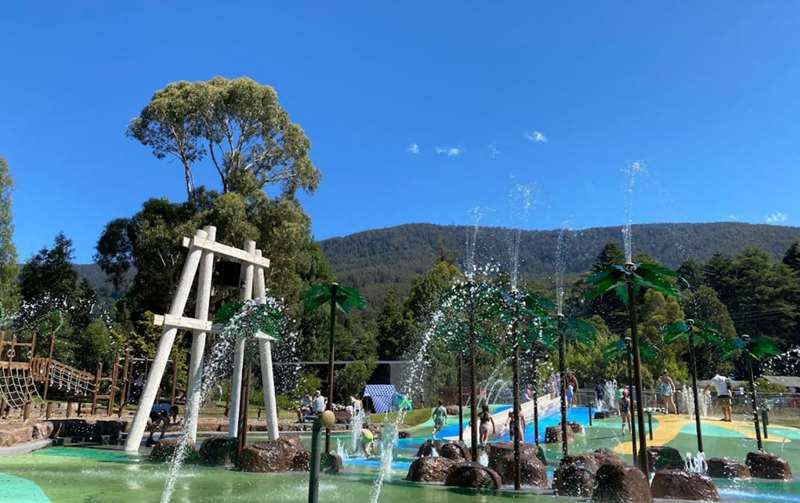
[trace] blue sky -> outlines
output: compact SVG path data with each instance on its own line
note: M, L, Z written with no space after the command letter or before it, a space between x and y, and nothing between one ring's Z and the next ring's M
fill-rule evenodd
M318 239L407 222L467 223L472 206L492 207L484 223L509 226L520 222L508 197L516 182L533 186L533 206L523 225L528 228L556 228L566 219L575 228L620 224L624 217L624 169L636 160L647 167L633 194L634 222L727 221L794 224L800 217L800 203L793 189L800 183L800 99L800 39L797 35L800 2L590 2L489 1L373 2L19 2L0 11L0 154L8 159L17 185L14 201L15 239L23 261L62 230L75 241L78 262L90 261L99 232L110 218L132 215L148 197L185 198L179 164L155 159L146 148L123 135L127 123L146 104L153 92L172 81L247 76L277 88L282 104L312 139L312 158L324 175L319 191L303 199ZM336 213L346 202L362 209L359 218L338 219ZM216 185L211 168L199 167L195 174L199 182Z

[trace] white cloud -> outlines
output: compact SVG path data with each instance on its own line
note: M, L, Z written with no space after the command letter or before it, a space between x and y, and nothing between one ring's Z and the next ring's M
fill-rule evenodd
M740 218L738 215L734 214L730 214L726 217L730 220L734 221L738 221Z
M767 216L765 220L767 224L780 224L784 223L788 221L788 216L780 211L777 211Z
M459 156L463 153L463 149L460 146L448 147L437 146L435 149L436 153L441 155L445 155L449 157L454 157Z
M487 147L488 151L489 151L489 155L491 159L496 159L500 153L500 151L499 151L494 143L490 143Z
M525 138L533 142L538 143L546 143L550 140L540 131L535 130L529 133L527 132L524 133Z
M419 145L415 143L410 143L407 148L407 152L416 155L420 153L420 149Z

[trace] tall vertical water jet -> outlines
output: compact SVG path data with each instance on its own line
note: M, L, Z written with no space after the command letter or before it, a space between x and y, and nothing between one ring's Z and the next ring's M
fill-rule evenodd
M644 166L640 161L635 161L624 171L626 176L626 183L624 191L625 205L625 216L624 225L622 230L625 256L626 263L631 263L633 259L632 246L632 229L633 197L637 176L644 172Z

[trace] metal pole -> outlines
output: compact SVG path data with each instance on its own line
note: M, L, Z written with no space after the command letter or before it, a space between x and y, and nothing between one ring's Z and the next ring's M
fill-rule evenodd
M477 363L476 359L477 345L477 339L473 297L474 283L469 281L469 297L468 307L470 363L470 388L470 413L471 445L470 444L472 462L478 462L478 435L477 412L477 380L476 371Z
M636 300L633 280L630 275L635 269L635 265L631 263L626 264L626 270L630 272L627 281L628 303L634 365L634 376L637 399L636 403L639 441L639 454L638 459L640 468L645 475L649 477L649 469L647 457L646 436L644 429L643 404L641 366L641 361L637 328Z
M459 435L459 442L463 442L463 354L459 351L458 362L458 405Z
M512 334L514 338L513 370L513 403L514 413L513 411L514 422L513 426L514 430L513 440L514 452L514 486L515 490L521 490L521 478L520 449L521 437L524 432L519 431L521 423L520 416L520 402L519 397L520 393L519 370L519 361L520 357L519 344L517 338L516 322L513 323L512 330Z
M694 341L693 327L694 323L693 320L687 320L687 324L689 325L689 343L690 369L694 399L695 418L698 452L704 452L702 436L702 431L698 393L697 382L697 377L696 360L694 352L695 348Z
M334 384L334 350L335 352L334 338L336 311L336 300L338 284L334 282L330 285L331 290L330 309L330 324L328 366L328 383L329 387L328 394L328 401L326 405L326 410L333 410ZM330 453L330 428L326 428L325 447L325 452Z
M748 372L751 398L752 402L753 415L758 451L763 451L763 444L761 435L761 431L759 423L758 409L757 394L755 386L755 381L752 363L752 358L750 354L750 339L748 335L743 335L742 338L746 342L745 352L745 356Z
M653 436L652 415L652 411L647 411L648 417L648 423L649 439L653 441Z
M629 386L629 396L630 404L629 408L630 422L630 427L632 442L632 450L633 462L635 465L638 455L637 442L635 406L635 399L632 373L633 365L633 359L631 347L631 342L630 338L626 338L625 341L628 365L627 371Z
M533 418L534 424L534 441L536 446L540 445L539 444L539 438L538 415L538 391L537 387L538 385L538 381L536 373L536 369L534 369L533 390L534 412Z
M768 411L765 407L762 411L762 419L763 435L764 439L768 439L768 426L769 416Z
M320 416L314 419L312 428L311 451L309 483L308 503L318 503L319 499L319 480L321 459L321 436L322 422Z
M568 431L567 414L566 391L567 387L566 382L565 359L565 354L566 344L563 326L563 315L559 314L558 328L559 344L559 360L560 402L562 445L562 456L566 457L568 454Z

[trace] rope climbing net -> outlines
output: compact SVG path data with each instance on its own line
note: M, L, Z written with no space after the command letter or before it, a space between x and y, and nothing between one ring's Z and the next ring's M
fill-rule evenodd
M14 362L15 350L13 346L6 351L7 362L0 363L0 396L10 409L21 409L26 404L40 397L31 370L31 365L26 362ZM32 355L28 352L28 359Z

